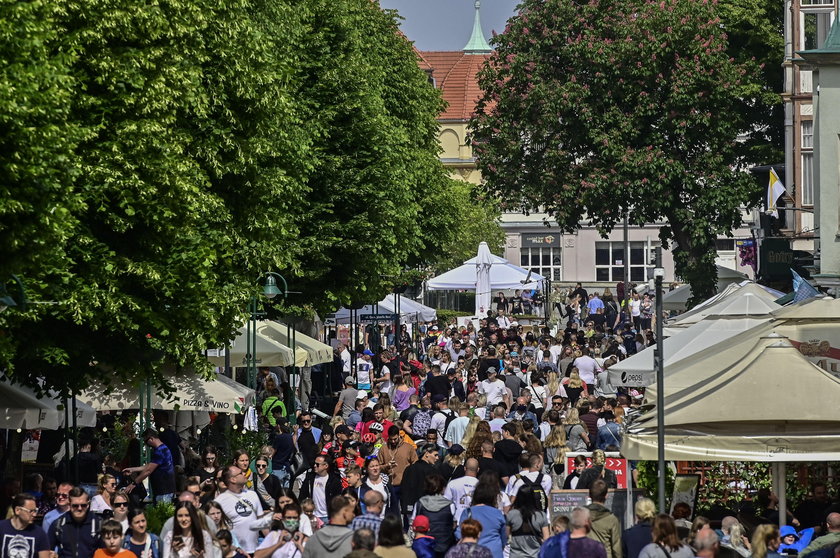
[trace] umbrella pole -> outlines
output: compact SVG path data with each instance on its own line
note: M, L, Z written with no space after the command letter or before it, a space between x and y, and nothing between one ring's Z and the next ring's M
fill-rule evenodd
M72 408L72 428L76 450L78 452L78 441L77 418L77 402L75 397L75 393L71 390ZM77 458L75 461L74 474L74 479L77 484L79 480L79 461Z
M779 506L779 527L786 525L787 521L786 487L786 463L784 462L774 463L774 469L776 493L779 499L778 508Z
M70 471L69 472L70 455L70 433L69 402L69 398L64 395L64 413L65 417L64 424L64 439L65 453L64 457L65 467L65 472L69 477Z

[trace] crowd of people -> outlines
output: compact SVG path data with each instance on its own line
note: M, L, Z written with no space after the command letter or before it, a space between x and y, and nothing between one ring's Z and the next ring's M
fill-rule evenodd
M731 556L771 557L793 544L772 520L745 525L737 517L724 518L718 531L703 517L690 522L678 505L671 514L659 513L647 497L635 502L636 523L626 529L606 505L609 490L617 487L616 473L607 467L607 453L621 451L623 422L636 408L644 393L611 388L606 374L610 366L652 343L646 300L633 295L628 304L618 305L609 293L588 295L579 285L566 298L567 326L553 335L546 329L526 331L500 305L477 325L428 324L421 345L388 346L386 339L335 348L343 385L331 409L299 410L289 417L281 388L287 380L283 370L259 370L256 407L265 444L251 452L205 445L196 453L158 412L155 427L145 431L134 441L132 464L98 458L93 442L84 442L74 460L81 472L76 483L45 480L37 489L23 490L9 502L8 518L0 524L0 557L241 558L486 558L552 558L669 558ZM800 555L818 556L840 544L840 514L814 514L822 531ZM551 492L557 489L587 490L591 503L565 515L551 512ZM147 504L160 501L175 501L174 513L156 534L147 531ZM147 464L135 463L141 442L152 451ZM591 452L591 459L578 454L567 468L567 453Z

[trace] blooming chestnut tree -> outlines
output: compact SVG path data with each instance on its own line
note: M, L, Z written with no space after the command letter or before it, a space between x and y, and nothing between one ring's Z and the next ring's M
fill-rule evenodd
M472 121L472 143L489 192L507 201L506 210L545 211L566 231L573 232L584 221L593 223L604 234L621 222L626 211L632 224L667 222L659 230L664 245L673 243L677 272L691 285L694 301L713 295L716 285L714 238L741 225L741 208L758 202L762 189L746 171L736 149L739 135L750 130L741 110L762 95L757 63L738 63L727 55L727 41L714 2L703 0L589 0L525 0L503 33L494 38L495 53L479 76L483 94Z

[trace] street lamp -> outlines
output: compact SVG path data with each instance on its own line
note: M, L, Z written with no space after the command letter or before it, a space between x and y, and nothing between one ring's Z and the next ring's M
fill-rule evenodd
M662 247L657 245L656 250L654 275L656 300L655 304L656 318L655 334L656 338L656 349L654 355L656 374L657 391L656 400L658 431L657 429L658 461L658 504L660 512L664 514L665 506L665 434L664 429L665 425L664 418L664 349L663 328L663 301L664 291L663 286L665 271L662 265Z
M249 318L246 330L246 365L248 381L248 386L256 390L257 364L256 346L257 340L257 322L258 318L264 316L266 312L261 312L258 307L258 301L256 296L252 295L249 302ZM277 295L281 295L285 298L288 294L287 282L283 276L274 272L267 272L262 292L263 296L270 300L275 298ZM276 278L279 278L284 286L282 292L277 286L277 282Z

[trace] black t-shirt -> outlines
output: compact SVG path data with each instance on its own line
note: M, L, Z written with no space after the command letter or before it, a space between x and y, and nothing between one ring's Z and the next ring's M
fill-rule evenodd
M445 395L448 400L451 389L451 386L446 376L442 374L437 376L433 376L427 379L425 385L426 393L433 397L436 395Z
M49 539L46 533L38 526L33 524L28 526L22 530L18 530L11 524L11 520L2 520L0 523L0 556L12 558L37 558L39 552L50 550Z
M478 380L482 381L487 379L487 369L491 367L495 367L498 373L499 363L499 359L495 357L490 357L486 358L479 359L478 372Z
M419 408L415 405L410 405L409 407L400 413L399 418L403 422L407 420L412 421L414 417L419 410Z
M604 327L606 323L606 315L602 314L596 314L592 314L587 318L593 323L596 330L602 332L604 331Z
M499 462L492 458L482 457L478 457L479 473L486 471L494 471L498 474L500 478L504 476L508 476L506 472L501 466ZM500 480L500 484L504 485L504 483Z

